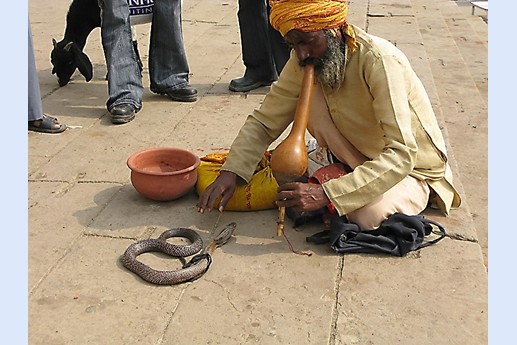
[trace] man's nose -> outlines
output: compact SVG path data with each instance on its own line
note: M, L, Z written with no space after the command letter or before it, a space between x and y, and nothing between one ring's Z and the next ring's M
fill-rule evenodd
M310 57L310 51L307 49L302 48L299 48L295 49L299 61L303 61Z

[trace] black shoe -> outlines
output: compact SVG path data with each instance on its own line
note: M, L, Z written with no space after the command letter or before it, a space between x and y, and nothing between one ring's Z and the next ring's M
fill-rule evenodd
M173 90L163 91L157 91L151 90L154 92L161 95L166 95L171 99L175 101L186 102L193 102L197 100L197 90L191 86L187 84L185 87Z
M123 124L127 123L131 121L135 118L136 109L133 105L129 104L120 104L113 107L110 112L111 116L111 120L113 124Z
M271 85L274 81L257 81L244 76L244 77L234 79L230 81L229 88L230 90L236 92L245 92L253 90L263 86L267 86Z

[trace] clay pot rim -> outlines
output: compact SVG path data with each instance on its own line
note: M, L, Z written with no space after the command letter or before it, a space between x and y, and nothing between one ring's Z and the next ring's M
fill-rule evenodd
M174 147L155 147L141 150L134 153L127 159L127 165L132 171L147 175L160 176L171 176L184 174L194 170L200 165L200 159L197 155L190 151L185 149ZM151 172L137 167L134 162L137 158L143 154L149 153L155 151L169 151L182 152L187 154L193 157L195 161L192 165L184 169L179 170L171 172Z

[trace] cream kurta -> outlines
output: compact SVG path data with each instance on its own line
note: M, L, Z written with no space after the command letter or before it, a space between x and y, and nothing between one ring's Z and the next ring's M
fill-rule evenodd
M341 216L365 205L388 190L408 175L425 180L438 196L435 201L444 213L448 214L451 207L459 207L461 200L452 183L452 175L447 159L445 143L426 91L402 52L386 40L373 36L354 26L358 47L356 51L348 56L342 87L338 91L323 90L332 119L339 132L364 155L370 159L351 173L323 184L323 188ZM304 71L293 53L277 82L272 85L261 106L250 115L234 141L227 160L221 169L231 171L248 182L265 150L287 127L293 120ZM317 121L309 122L308 130L320 141L325 133L319 133ZM338 158L340 152L333 152Z

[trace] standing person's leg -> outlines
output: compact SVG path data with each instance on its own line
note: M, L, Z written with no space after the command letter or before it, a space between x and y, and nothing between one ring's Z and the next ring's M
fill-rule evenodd
M241 40L242 58L246 68L244 76L240 78L234 79L230 82L229 89L238 92L244 92L252 90L262 86L267 86L277 79L277 74L269 40L269 19L265 0L239 0L239 5L238 16Z
M48 133L61 133L68 127L59 123L58 119L50 116L44 115L41 99L39 80L37 72L33 47L33 42L30 24L29 21L28 34L28 129L32 131Z
M126 0L99 0L99 5L101 9L101 33L102 41L108 72L108 86L109 98L107 102L107 108L112 115L112 123L125 123L131 121L134 117L135 112L141 109L143 90L141 75L138 63L138 58L134 50L129 15L129 7Z
M190 86L189 81L189 68L184 45L181 20L181 0L158 0L154 2L153 16L151 30L149 60L150 86L151 91L160 94L166 94L170 98L177 101L195 101L197 98L197 90Z
M28 40L28 120L29 122L41 119L43 117L43 113L40 90L38 74L37 73L34 54L32 37L30 24L29 23Z
M290 49L281 33L272 27L269 21L269 17L270 9L269 3L267 0L268 25L269 29L269 38L271 50L277 74L280 75L283 68L287 62L290 56Z

